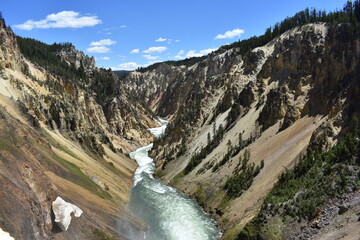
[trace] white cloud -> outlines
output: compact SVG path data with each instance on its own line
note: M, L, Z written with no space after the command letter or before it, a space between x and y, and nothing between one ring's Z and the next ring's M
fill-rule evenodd
M129 53L132 54L138 54L140 51L140 49L134 49Z
M105 46L112 45L116 44L116 41L109 39L105 39L95 42L91 42L90 45L93 46Z
M38 28L40 29L57 28L80 28L94 26L103 22L96 16L81 16L79 12L69 11L63 11L58 13L54 13L46 16L46 18L38 21L29 20L22 24L16 25L14 27L19 29L26 30L30 30Z
M110 60L110 58L108 57L96 57L95 60Z
M230 31L227 31L223 34L219 34L213 39L228 39L233 38L237 36L241 37L240 36L243 32L244 34L244 30L237 28L238 29L234 29Z
M185 58L184 54L185 54L184 50L180 50L176 56L175 55L175 59L184 59Z
M177 41L177 43L181 41L179 40L175 40L176 43Z
M155 60L159 58L159 56L145 55L142 56L148 60Z
M104 31L108 31L115 30L122 28L126 28L129 26L123 25L122 25L118 27L110 27L104 28Z
M200 54L204 55L208 54L217 50L219 48L211 48L207 49L204 49L199 51Z
M183 50L179 51L177 55L174 57L177 59L181 59L195 57L200 57L208 54L212 52L218 50L215 48L210 48L208 49L204 49L199 51L193 50L188 51L185 55L185 52Z
M141 66L134 62L126 62L128 63L123 63L118 65L117 67L113 67L112 70L134 70Z
M87 52L94 53L106 53L110 52L110 48L103 46L96 46L88 48L87 47Z
M154 41L159 42L163 42L168 40L169 39L165 38L160 37Z
M160 53L168 49L167 47L161 46L159 47L151 47L146 50L142 51L145 53L149 53L158 52Z

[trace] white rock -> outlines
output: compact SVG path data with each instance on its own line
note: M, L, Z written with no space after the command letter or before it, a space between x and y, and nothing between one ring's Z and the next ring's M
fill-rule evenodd
M70 224L71 220L71 215L73 212L75 217L80 217L83 212L80 208L72 204L65 201L60 197L56 197L58 198L56 200L52 202L52 206L55 217L55 222L57 223L61 230L66 231L68 228Z
M9 233L5 232L0 228L0 239L3 240L16 240L12 237L11 237Z

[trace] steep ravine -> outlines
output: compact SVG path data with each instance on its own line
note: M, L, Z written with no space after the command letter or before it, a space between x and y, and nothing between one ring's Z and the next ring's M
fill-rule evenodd
M0 18L0 181L1 185L0 196L0 228L7 232L16 239L80 239L100 240L105 239L127 239L130 235L138 239L142 236L143 224L127 212L125 208L133 181L132 177L137 165L126 154L153 139L147 128L157 125L151 113L138 104L132 102L131 97L120 87L118 78L109 71L95 67L94 59L86 56L71 45L48 45L35 40L17 38L10 28ZM73 219L67 231L60 231L54 221L51 204L58 196L81 208L84 213L80 218ZM57 68L58 75L41 64L51 60ZM30 55L26 57L26 49L29 45L37 53L45 52L49 55ZM49 51L55 47L62 49L61 53Z
M130 157L136 160L139 166L135 172L134 181L134 185L132 189L129 204L129 209L149 227L145 234L144 239L151 240L215 240L219 239L221 235L215 224L214 220L205 215L202 209L191 199L161 181L153 176L155 165L152 159L147 155L154 144L150 144L130 153ZM163 125L156 128L149 129L156 137L160 137L164 133L167 121L161 120Z
M292 233L296 239L314 235L298 235L304 229L310 233L330 219L329 215L342 218L341 226L357 212L359 191L354 186L347 188L347 182L356 183L359 176L359 136L352 123L359 119L360 85L360 33L349 24L317 23L294 27L261 46L255 48L244 54L241 48L224 48L196 61L161 63L140 72L134 71L120 81L111 71L95 67L94 59L77 50L70 44L48 45L35 40L18 38L0 18L0 183L0 228L16 239L142 239L145 231L150 239L171 239L168 234L175 234L174 239L193 239L194 235L201 239L217 239L219 234L213 223L192 200L181 193L191 197L220 224L223 239L241 239L245 237L268 239L287 239ZM346 191L329 200L321 209L307 208L307 219L295 218L302 212L294 208L297 197L302 195L301 189L286 203L263 205L269 193L278 185L280 176L282 184L296 175L290 170L304 159L308 161L303 168L314 171L324 168L336 180L334 189L341 185ZM58 195L85 211L81 218L73 219L68 231L60 231L53 220L51 203ZM148 129L156 126L155 113L171 121L163 137L154 140ZM154 231L148 232L139 219L132 216L125 208L132 190L130 206ZM41 52L45 49L51 49L50 54L37 59L25 51L29 46ZM286 211L295 215L291 226L278 216ZM266 211L264 226L257 225L258 213ZM179 226L175 213L185 211L180 217L188 224ZM46 65L49 58L55 61L55 70ZM155 140L149 157L150 146L136 149ZM154 173L172 188L152 177ZM140 157L139 166L129 156ZM330 237L340 233L331 228ZM357 233L352 220L349 229ZM148 220L154 214L158 222ZM338 156L346 155L346 162ZM331 155L320 155L328 150ZM155 214L151 208L161 210ZM151 207L143 209L149 203ZM336 210L343 209L341 214ZM135 171L135 187L133 177Z
M133 72L125 79L128 91L136 91L149 107L159 115L172 120L165 137L155 142L151 155L156 161L156 174L183 192L197 199L200 204L218 220L224 232L222 239L235 239L241 230L259 211L265 198L284 171L293 167L306 152L308 148L326 150L340 139L347 130L359 99L359 33L346 37L349 29L347 24L338 24L316 23L293 28L263 46L256 48L244 55L239 54L240 50L235 48L211 54L204 59L192 65L164 63L143 72ZM250 180L250 186L234 197L229 197L225 185L230 177L252 168L260 167L256 175ZM248 163L241 169L244 157Z

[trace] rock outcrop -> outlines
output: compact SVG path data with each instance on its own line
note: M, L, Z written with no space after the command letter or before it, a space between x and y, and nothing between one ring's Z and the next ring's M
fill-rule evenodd
M8 223L7 229L15 238L24 239L29 236L39 239L67 239L74 234L81 239L115 236L126 238L129 230L116 226L119 221L141 236L141 225L124 211L136 164L124 155L137 147L154 140L148 129L156 125L155 114L170 121L164 136L155 140L151 154L156 160L157 174L180 190L193 197L219 222L224 233L223 239L237 239L240 231L260 210L264 200L284 171L291 169L308 150L326 150L342 139L350 124L350 118L359 112L357 104L360 100L359 31L349 36L349 25L317 23L294 27L261 46L244 53L243 49L236 47L225 47L202 58L156 64L138 72L130 73L120 81L110 70L96 68L93 59L78 51L71 45L59 45L51 56L63 69L47 69L46 65L32 60L20 50L16 36L0 19L0 142L0 179L4 186L0 192L0 198L5 200L0 206L0 224ZM68 229L66 224L62 224L63 233L53 232L51 217L51 200L60 194L79 203L84 212L81 223L74 221L75 226ZM228 196L227 184L234 176L246 182L239 182L247 187L238 194ZM270 222L280 226L277 217ZM315 211L314 216L320 215L319 211ZM90 179L96 179L100 186ZM37 43L41 49L44 45Z
M58 56L69 64L74 64L74 65L77 69L82 68L86 71L87 74L91 74L96 68L96 64L95 59L94 57L90 57L86 55L81 51L77 50L72 44L67 44L61 51L57 53Z
M65 201L60 197L58 196L55 201L52 202L52 209L54 213L55 217L55 219L54 220L62 231L67 231L68 228L71 222L72 215L73 213L75 217L80 217L82 213L83 213L81 209L75 205L72 204Z
M0 196L0 227L4 227L15 239L74 239L98 239L102 236L111 239L126 239L129 233L139 238L143 231L143 225L125 210L133 180L132 176L137 164L125 155L134 149L151 141L152 137L147 128L156 126L156 121L151 113L139 104L134 104L130 94L122 88L119 80L111 71L94 67L94 59L66 44L50 46L35 40L18 38L0 18L0 178L1 185ZM77 203L86 214L81 217L81 221L73 221L72 226L66 231L58 232L51 217L52 200L60 195ZM26 50L29 46L42 54L35 61L32 54L26 55ZM101 187L92 181L90 177L96 177L101 183ZM52 60L52 69L48 65L47 58ZM128 227L118 227L119 222Z
M355 104L359 99L359 61L360 57L358 32L353 38L345 37L348 30L348 24L338 24L315 23L293 28L285 32L265 45L254 49L243 56L239 48L222 49L198 60L158 64L146 70L129 74L125 80L128 90L139 93L139 97L157 114L171 121L166 135L155 143L151 154L156 160L157 172L162 178L198 200L219 222L225 232L224 239L234 239L237 233L258 211L263 200L284 170L292 167L306 151L314 133L322 137L320 126L331 126L331 134L326 134L327 142L321 144L326 149L340 139L356 108ZM227 200L224 186L227 180L238 171L246 148L250 151L250 164L260 165L263 159L264 166L260 174L256 176L250 188L238 198ZM191 171L182 171L191 164Z

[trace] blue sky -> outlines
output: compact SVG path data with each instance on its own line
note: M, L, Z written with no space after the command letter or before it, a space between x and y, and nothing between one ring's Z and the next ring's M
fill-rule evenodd
M112 0L96 1L64 0L60 1L50 0L41 1L37 0L17 0L15 1L3 1L0 6L7 25L10 25L16 34L25 37L31 37L50 44L54 42L71 42L80 50L91 56L95 56L99 67L130 70L159 61L174 60L206 54L222 45L264 33L265 29L307 7L314 7L320 10L330 10L341 9L346 0L295 0L291 1L279 0L270 1L266 0L251 1L233 0L184 0L180 1L146 0L136 0L130 1Z

